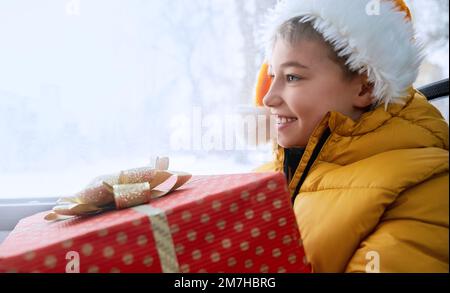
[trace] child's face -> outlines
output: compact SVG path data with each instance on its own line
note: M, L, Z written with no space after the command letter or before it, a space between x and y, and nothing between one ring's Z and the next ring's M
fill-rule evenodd
M360 96L362 82L360 77L350 80L345 78L342 68L334 61L330 59L328 46L318 41L301 40L297 44L291 45L280 38L275 44L270 67L270 73L272 77L272 86L263 101L266 107L268 107L273 115L277 115L278 139L278 144L285 148L296 147L305 147L313 131L318 124L329 111L338 111L356 120L363 113L360 108L355 107L355 99Z

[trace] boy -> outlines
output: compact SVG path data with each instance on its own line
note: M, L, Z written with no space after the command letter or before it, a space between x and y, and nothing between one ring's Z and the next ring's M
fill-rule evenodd
M269 17L265 27L265 34L267 63L262 67L257 87L257 104L266 106L277 117L278 135L274 161L261 167L257 171L277 171L286 173L293 205L308 261L315 272L448 272L448 125L437 110L412 86L423 58L422 48L415 39L409 10L402 0L378 0L379 10L377 15L368 14L369 1L361 0L332 1L328 0L287 0L279 2Z

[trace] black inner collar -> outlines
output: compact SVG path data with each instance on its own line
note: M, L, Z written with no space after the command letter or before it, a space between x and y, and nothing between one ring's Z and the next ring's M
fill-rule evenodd
M305 148L286 148L288 149L284 149L285 156L284 157L284 172L287 179L288 184L289 184L299 164L304 152Z

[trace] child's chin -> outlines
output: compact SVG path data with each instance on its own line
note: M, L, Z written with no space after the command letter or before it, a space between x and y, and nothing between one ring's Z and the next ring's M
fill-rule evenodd
M293 142L291 142L287 139L281 138L283 137L278 137L278 143L281 147L286 148L290 148L294 147L294 146Z
M302 148L305 146L301 146L301 145L297 140L297 142L281 136L278 136L277 140L278 144L279 145L284 148L288 149L289 148Z

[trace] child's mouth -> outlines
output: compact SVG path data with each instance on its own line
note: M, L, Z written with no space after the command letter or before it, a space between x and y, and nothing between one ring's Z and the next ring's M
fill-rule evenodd
M283 129L289 126L293 123L297 121L298 119L294 117L277 116L277 118L276 122L279 130Z

